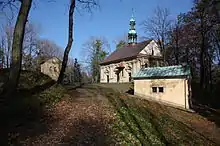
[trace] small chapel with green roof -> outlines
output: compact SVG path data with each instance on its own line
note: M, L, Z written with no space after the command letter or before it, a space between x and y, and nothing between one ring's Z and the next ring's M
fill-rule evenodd
M191 93L190 80L190 70L189 66L184 66L180 65L176 66L164 66L162 54L158 45L155 40L147 40L142 42L138 42L136 28L135 29L136 21L133 15L129 22L130 27L128 33L128 40L127 44L120 48L116 50L106 58L104 60L100 65L101 70L100 83L123 83L134 82L134 94L138 96L149 100L150 99L176 106L186 109L190 109L189 102Z

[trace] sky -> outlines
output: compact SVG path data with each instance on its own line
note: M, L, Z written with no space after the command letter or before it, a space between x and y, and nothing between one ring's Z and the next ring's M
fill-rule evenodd
M89 13L83 10L79 10L75 12L74 19L74 40L72 48L70 54L73 58L82 58L83 53L82 45L92 36L101 37L105 37L108 41L110 45L112 52L115 48L115 44L114 41L124 37L124 35L127 34L129 27L129 21L131 17L132 13L132 7L135 11L134 15L137 23L136 27L137 31L139 37L144 35L144 31L140 24L144 20L152 16L154 9L158 6L169 9L171 16L173 19L181 12L185 12L189 11L192 6L192 0L99 0L100 9L94 9L92 13ZM40 37L46 39L53 40L59 47L65 48L67 43L68 31L68 4L69 0L56 0L56 2L45 2L45 0L40 0L34 4L29 15L29 21L39 26L40 26Z

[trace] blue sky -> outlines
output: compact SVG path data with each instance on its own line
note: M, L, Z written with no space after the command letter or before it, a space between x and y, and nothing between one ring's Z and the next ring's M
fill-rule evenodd
M100 5L100 9L94 10L92 14L86 13L85 11L80 13L76 11L75 15L74 28L74 42L72 47L71 56L74 57L81 58L82 54L82 44L86 42L91 36L104 37L107 39L110 44L112 50L116 49L115 48L114 40L116 40L123 37L126 32L127 34L129 27L129 20L131 16L133 7L135 10L135 16L137 24L136 28L139 36L144 36L143 30L139 24L145 19L153 15L153 10L158 6L169 8L172 19L181 12L187 12L192 6L192 0L99 0ZM40 37L48 39L53 41L64 49L67 42L68 26L68 4L69 0L55 0L58 2L53 2L47 3L43 0L32 7L31 12L29 16L31 21L41 27Z

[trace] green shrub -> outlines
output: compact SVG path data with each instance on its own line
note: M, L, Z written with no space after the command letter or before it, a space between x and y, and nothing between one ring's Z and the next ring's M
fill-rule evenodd
M51 105L59 101L63 96L66 91L66 90L63 86L59 85L54 85L52 86L39 94L38 97L40 101L43 105Z

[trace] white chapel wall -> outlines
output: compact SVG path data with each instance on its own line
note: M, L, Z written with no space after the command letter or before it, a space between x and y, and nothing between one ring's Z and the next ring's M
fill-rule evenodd
M122 74L122 70L119 75L120 80L118 81L121 83L125 83L129 82L129 73L131 73L131 77L132 76L140 70L142 65L143 65L143 59L141 58L137 58L139 59L128 60L130 61L125 61L118 63L114 63L107 65L102 65L101 68L101 78L100 82L103 83L107 83L107 74L109 77L109 83L117 83L117 76L115 72L116 68L122 63L123 64L125 68L124 67L123 72ZM146 62L146 59L145 60Z
M156 56L162 56L162 55L159 48L158 44L153 40L139 53L141 54L148 55L152 55L152 49L153 51L153 55Z

